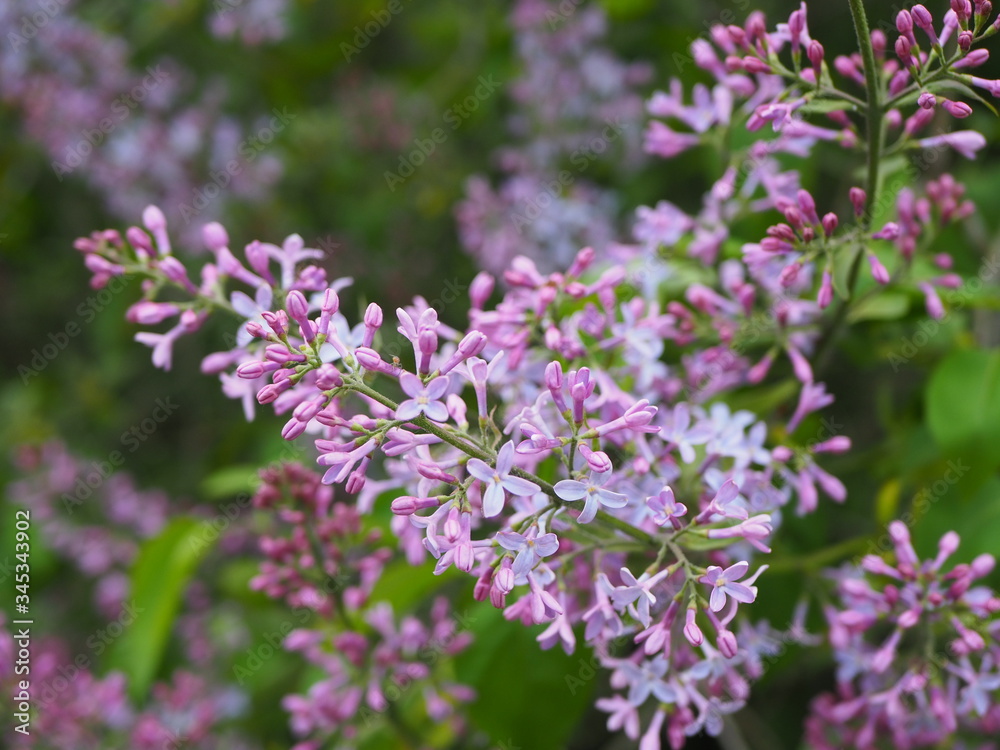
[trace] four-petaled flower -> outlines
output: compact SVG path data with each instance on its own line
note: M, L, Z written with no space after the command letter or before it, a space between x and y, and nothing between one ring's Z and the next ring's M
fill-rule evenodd
M705 575L698 580L712 587L710 598L710 607L713 612L721 611L725 607L727 594L740 603L752 603L756 597L756 592L749 586L736 582L746 574L749 568L748 562L742 561L730 566L724 570L719 566L709 566Z
M598 511L600 505L612 508L620 508L627 505L629 499L623 494L614 492L603 488L612 475L611 471L600 473L591 471L586 482L571 480L563 480L557 483L554 487L557 496L566 501L586 500L583 511L578 519L579 523L588 523L594 519Z
M647 498L646 503L648 507L652 512L652 519L658 526L662 526L669 522L674 526L679 528L680 523L677 519L687 513L687 507L683 504L676 501L673 491L670 487L665 486L658 495Z
M447 406L439 400L444 396L449 384L448 376L435 377L425 385L420 378L411 373L405 372L400 375L400 384L403 390L410 398L400 403L396 411L396 419L405 420L411 420L423 413L428 419L438 422L445 422L448 418Z
M559 544L557 536L553 533L547 533L536 536L526 536L516 532L507 530L497 533L496 538L499 544L505 549L517 553L512 568L514 575L519 577L530 572L541 558L550 556L558 550Z
M530 496L540 491L539 486L528 480L511 475L514 458L514 442L508 442L499 450L494 468L479 458L470 459L467 465L469 474L486 484L482 501L483 513L485 517L490 518L499 514L504 506L505 490L516 496Z

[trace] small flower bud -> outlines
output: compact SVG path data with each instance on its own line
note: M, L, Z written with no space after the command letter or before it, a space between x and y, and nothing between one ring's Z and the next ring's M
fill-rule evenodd
M228 247L229 239L227 232L223 226L217 222L212 222L205 224L202 228L202 239L207 249L213 252L216 252L224 248Z

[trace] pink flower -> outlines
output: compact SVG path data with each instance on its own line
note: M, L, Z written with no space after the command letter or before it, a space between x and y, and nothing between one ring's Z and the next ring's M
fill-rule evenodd
M423 414L429 419L439 422L445 422L448 418L447 406L440 400L445 394L449 385L449 376L443 376L434 378L425 385L417 375L407 372L400 375L400 384L403 390L410 398L400 403L396 411L396 419L403 420L411 420Z
M724 569L719 566L709 566L705 575L698 580L712 587L710 598L710 607L713 612L719 612L726 606L727 595L742 603L752 603L756 597L755 589L737 581L746 575L750 565L745 561L741 561Z

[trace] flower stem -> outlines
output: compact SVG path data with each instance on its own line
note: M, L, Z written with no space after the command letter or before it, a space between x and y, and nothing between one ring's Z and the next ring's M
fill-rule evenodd
M866 210L862 218L864 229L870 226L874 209L878 205L877 201L880 184L880 166L883 136L883 108L880 84L880 76L871 39L870 31L864 7L863 0L848 0L862 58L866 88L867 173L867 199Z

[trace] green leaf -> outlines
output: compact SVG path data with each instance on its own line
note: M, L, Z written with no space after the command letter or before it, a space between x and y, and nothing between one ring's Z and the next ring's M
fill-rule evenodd
M251 494L256 490L260 483L258 475L259 467L244 465L242 466L231 466L215 471L203 479L200 486L200 495L207 500L218 500L235 496L242 493Z
M124 672L128 678L130 691L134 699L141 700L146 694L158 670L173 626L183 593L200 560L218 537L210 525L189 517L177 517L160 534L143 545L131 573L131 596L127 603L135 613L130 622L122 621L124 628L120 637L111 643L109 650L109 668Z
M906 294L884 291L877 294L866 297L851 309L847 316L848 323L855 323L868 320L895 320L903 318L909 310L910 300Z
M569 738L584 712L589 707L598 672L591 652L578 647L574 655L568 656L557 646L544 652L534 638L544 627L525 628L521 623L505 621L499 611L484 604L474 608L476 619L471 628L475 637L474 644L456 658L456 677L462 683L471 685L477 692L476 701L467 708L470 719L496 742L504 742L509 746L531 748L567 747Z
M952 352L937 368L931 378L926 391L927 422L932 434L939 445L949 453L970 450L995 464L1000 462L1000 351L966 350Z

